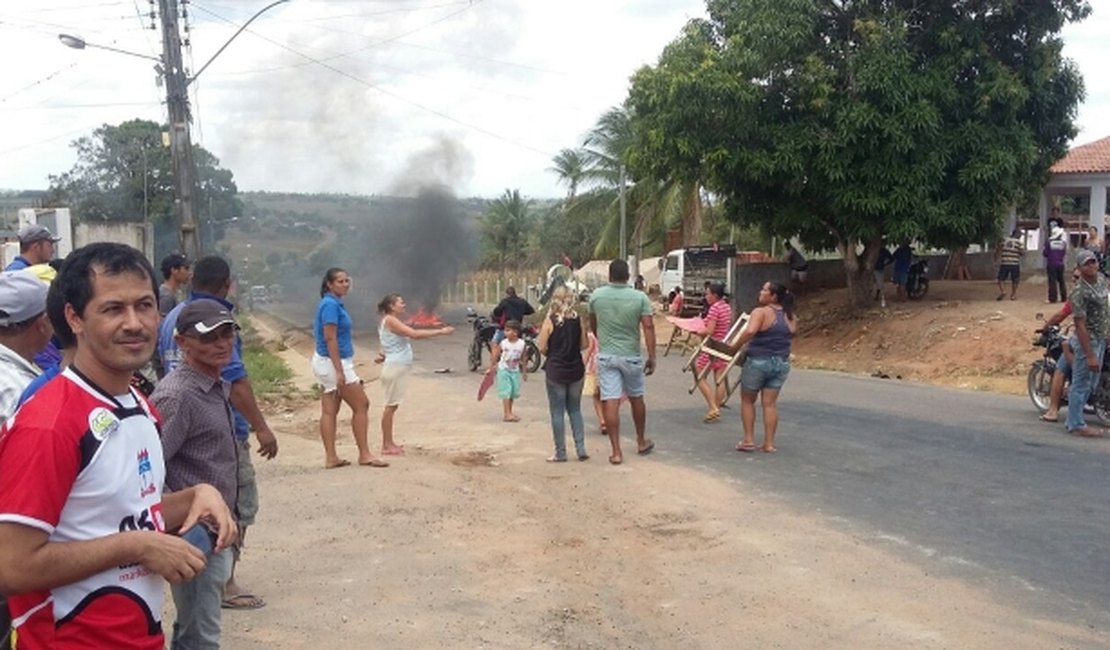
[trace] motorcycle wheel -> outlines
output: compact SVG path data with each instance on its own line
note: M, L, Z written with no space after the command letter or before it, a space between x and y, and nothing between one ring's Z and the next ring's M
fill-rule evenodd
M534 373L539 370L542 360L542 356L536 344L535 344L530 341L526 343L526 348L525 352L527 362L526 366L529 373Z
M1048 410L1050 402L1050 390L1053 373L1042 359L1033 363L1028 375L1027 382L1028 392L1031 400L1036 408L1042 413Z
M476 337L470 344L468 355L468 363L470 371L477 371L481 365L482 345Z
M911 300L921 300L927 294L929 286L929 282L927 278L919 278L915 285L909 288L907 292L908 298Z

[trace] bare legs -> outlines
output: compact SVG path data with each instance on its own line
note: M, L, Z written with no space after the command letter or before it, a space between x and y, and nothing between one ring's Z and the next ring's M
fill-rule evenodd
M604 421L611 445L610 464L620 464L623 460L620 439L620 416L619 411L620 399L604 400ZM636 435L638 452L642 454L650 451L653 447L653 443L646 439L646 406L643 396L629 398Z
M336 422L341 401L346 402L352 411L352 430L359 453L359 463L365 465L385 466L380 458L373 455L368 446L369 400L362 385L357 383L346 384L339 390L324 394L321 401L322 407L320 424L321 436L325 449L325 468L332 468L350 464L338 456L336 449Z
M330 469L350 463L339 458L336 449L336 426L337 416L341 401L338 391L322 393L321 403L320 432L325 451L325 467Z
M595 413L597 417L601 431L603 435L607 433L605 414L602 401L599 392L595 392L592 397Z
M725 391L723 383L718 383L720 379L720 369L713 369L714 384L711 388L708 377L703 378L698 384L698 388L707 404L708 408L704 421L709 422L713 422L718 420L720 416L720 405L725 401Z
M400 404L386 405L383 410L380 423L382 434L382 454L397 455L403 454L404 448L394 442L393 435L393 424L394 416Z
M754 451L754 432L756 413L755 399L759 396L763 409L763 419L764 437L762 451L770 453L777 451L774 445L774 438L777 430L778 418L777 401L779 394L779 389L764 389L760 391L752 391L745 389L741 389L741 417L743 429L743 438L736 448L740 451Z

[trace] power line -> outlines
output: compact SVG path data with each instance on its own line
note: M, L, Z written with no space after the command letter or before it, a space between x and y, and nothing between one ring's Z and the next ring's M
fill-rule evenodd
M304 53L259 33L248 30L253 35L302 58L309 62L320 66L348 79L391 97L401 102L409 105L458 125L498 140L541 155L548 156L551 152L542 150L473 124L458 119L442 111L424 105L395 93L355 75L332 65L323 60ZM233 23L229 20L192 2L194 7L226 22Z

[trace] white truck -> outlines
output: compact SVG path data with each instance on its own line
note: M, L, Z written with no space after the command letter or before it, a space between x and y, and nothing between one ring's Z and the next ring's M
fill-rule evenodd
M660 290L665 299L677 287L681 287L684 297L684 302L688 310L696 309L704 300L704 282L725 283L726 291L731 295L737 248L733 245L712 245L691 247L669 251L661 261Z

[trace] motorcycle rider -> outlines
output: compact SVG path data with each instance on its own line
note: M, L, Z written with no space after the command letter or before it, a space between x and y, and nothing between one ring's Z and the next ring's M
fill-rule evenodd
M1106 338L1110 330L1107 279L1099 273L1097 256L1089 250L1083 249L1077 252L1075 261L1081 275L1071 291L1070 302L1078 346L1073 348L1074 356L1066 425L1069 434L1085 437L1102 437L1106 432L1088 426L1084 420L1084 406L1091 391L1097 385L1098 375L1106 345Z
M503 325L509 321L516 321L523 324L524 317L534 313L534 308L523 298L519 297L513 286L508 286L505 291L506 295L493 310L491 319L500 327L493 337L492 344L497 346L504 337Z

